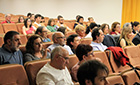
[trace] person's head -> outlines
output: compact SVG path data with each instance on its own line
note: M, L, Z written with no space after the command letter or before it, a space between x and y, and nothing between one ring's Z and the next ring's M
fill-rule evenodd
M120 23L118 22L114 22L111 27L111 31L113 32L118 31L116 32L120 32Z
M35 20L35 15L33 14L32 13L30 18L33 23Z
M14 52L18 50L19 50L19 45L21 45L21 39L19 33L15 31L9 31L5 34L4 39L4 44L7 45L10 51Z
M41 23L45 23L45 19L42 15L41 18Z
M64 46L66 43L65 39L66 41L64 34L61 32L55 32L52 36L52 38L53 42L62 46Z
M90 28L90 32L92 32L93 29L98 27L99 26L95 23L90 23L89 28Z
M36 14L35 17L35 21L39 23L41 22L41 15L40 14Z
M60 24L63 24L64 23L64 19L60 14L57 18Z
M74 34L70 35L67 39L67 45L74 49L78 48L77 47L80 43L80 39L77 34Z
M100 28L96 28L92 30L92 37L93 41L95 41L97 43L102 43L104 39L104 35L102 30Z
M88 20L91 24L92 21L93 23L94 21L93 17L89 17Z
M27 16L27 18L30 18L32 14L30 13L28 13Z
M21 15L18 19L18 23L24 23L24 17L22 16Z
M32 25L30 18L26 18L24 22L24 25L27 29L28 25L30 28Z
M132 22L131 23L132 27L135 31L139 31L140 27L140 23L136 21Z
M121 31L120 39L124 38L127 42L132 36L132 28L131 23L125 23L123 26L122 33Z
M35 34L37 34L44 38L47 38L47 31L46 27L43 26L39 26L36 31Z
M48 22L49 27L50 26L54 26L55 24L55 20L52 18L50 18Z
M79 24L79 26L78 24L75 28L75 32L81 37L84 37L85 35L85 27L84 26Z
M77 58L78 56L79 61L85 60L84 61L88 60L92 60L94 56L92 49L93 50L92 46L85 44L79 44L76 49L75 51L76 53Z
M29 53L33 54L33 55L37 52L41 51L43 49L42 40L41 36L37 35L32 35L28 40L27 44L26 45L26 52Z
M65 69L66 66L69 62L68 58L69 60L69 54L67 50L61 46L58 46L52 50L51 55L51 63L49 63L55 67L55 68L60 69L60 70Z
M77 22L81 24L83 24L84 18L81 16L79 16Z
M76 17L76 21L77 21L80 15L77 15Z
M62 26L58 28L57 31L60 32L62 32L65 36L66 31L66 27L62 27Z
M108 34L109 34L109 29L110 29L108 24L105 23L101 25L101 29L105 35Z
M107 75L108 77L109 71L106 65L105 65L99 61L97 60L90 60L86 62L85 62L81 65L80 66L77 73L77 77L80 84L81 85L108 85L109 83L106 79Z
M5 17L6 21L11 21L11 14L6 14Z

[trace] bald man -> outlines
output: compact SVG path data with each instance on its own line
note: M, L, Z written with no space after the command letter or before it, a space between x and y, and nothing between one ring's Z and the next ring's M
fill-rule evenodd
M15 22L11 22L11 14L7 14L6 16L5 14L5 21L1 22L1 24L8 23L13 23Z
M42 67L40 71L38 72L36 80L37 85L73 85L73 83L69 72L66 66L66 64L70 63L69 62L68 58L69 59L68 55L69 57L69 54L67 50L61 46L58 46L54 49L53 50L51 54L51 61Z
M52 35L52 39L54 43L55 44L50 45L48 48L51 52L55 47L60 46L64 47L69 53L69 55L75 54L71 51L71 48L67 45L66 44L66 39L63 33L61 32L57 32Z

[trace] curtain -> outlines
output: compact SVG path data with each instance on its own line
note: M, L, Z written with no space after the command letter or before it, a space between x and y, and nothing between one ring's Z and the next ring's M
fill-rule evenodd
M122 15L121 28L123 25L124 24L127 22L131 22L132 20L132 22L136 21L140 22L140 0L123 0L122 11Z

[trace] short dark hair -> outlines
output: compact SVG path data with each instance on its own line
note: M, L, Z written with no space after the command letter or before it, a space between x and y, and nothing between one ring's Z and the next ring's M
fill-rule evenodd
M81 18L85 19L82 17L84 16L79 16L77 22L79 22Z
M39 14L36 14L35 17L35 19L39 17L43 17Z
M57 31L62 32L65 36L65 33L66 27L62 27L62 26L58 28Z
M92 85L95 85L95 81L94 81L96 76L99 74L97 74L99 70L104 71L107 73L108 76L109 72L109 71L106 65L105 65L99 61L97 60L89 60L81 64L78 70L77 75L78 80L80 84L81 85L86 85L85 82L85 80L92 80L90 81L94 84Z
M4 39L4 44L7 44L7 40L9 39L12 40L14 35L19 35L19 33L15 31L9 31L5 34Z
M73 45L72 46L71 42L74 42L74 38L79 36L77 34L73 34L71 35L67 38L67 45L71 47L72 49Z
M44 19L44 16L41 16L41 19Z
M27 29L27 23L28 19L29 19L31 18L26 18L24 22L24 25ZM31 28L32 24L32 22L29 27Z
M64 18L60 15L56 18L59 20L61 19L59 18Z
M92 46L85 44L79 44L76 49L76 56L78 57L79 61L83 60L83 55L85 55L89 52L93 50Z
M139 25L140 23L136 21L132 22L131 21L132 29L135 25L135 27Z
M97 27L99 26L95 23L91 23L89 26L89 27L91 30L95 27L97 26Z
M31 15L33 14L29 13L28 12L27 17L31 17Z
M48 22L48 26L49 24L51 27L51 22L54 21L54 22L56 21L52 18L50 18Z
M99 29L100 31L100 28L96 28L92 30L92 37L93 41L96 40L96 36L99 36L100 34Z
M35 39L40 38L42 41L42 37L36 34L34 35L33 35L29 38L27 43L26 46L26 53L30 53L30 54L34 55L35 51L33 44L34 44L34 40L37 40Z
M36 31L35 34L38 34L38 32L42 33L42 28L43 30L44 26L39 26Z

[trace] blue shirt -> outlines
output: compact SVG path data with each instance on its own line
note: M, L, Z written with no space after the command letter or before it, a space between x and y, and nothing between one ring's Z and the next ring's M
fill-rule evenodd
M50 42L52 41L48 38L46 38L42 41L45 42Z
M0 65L7 64L19 64L23 65L23 56L21 51L19 50L13 53L9 51L9 50L4 47L4 44L0 49Z

